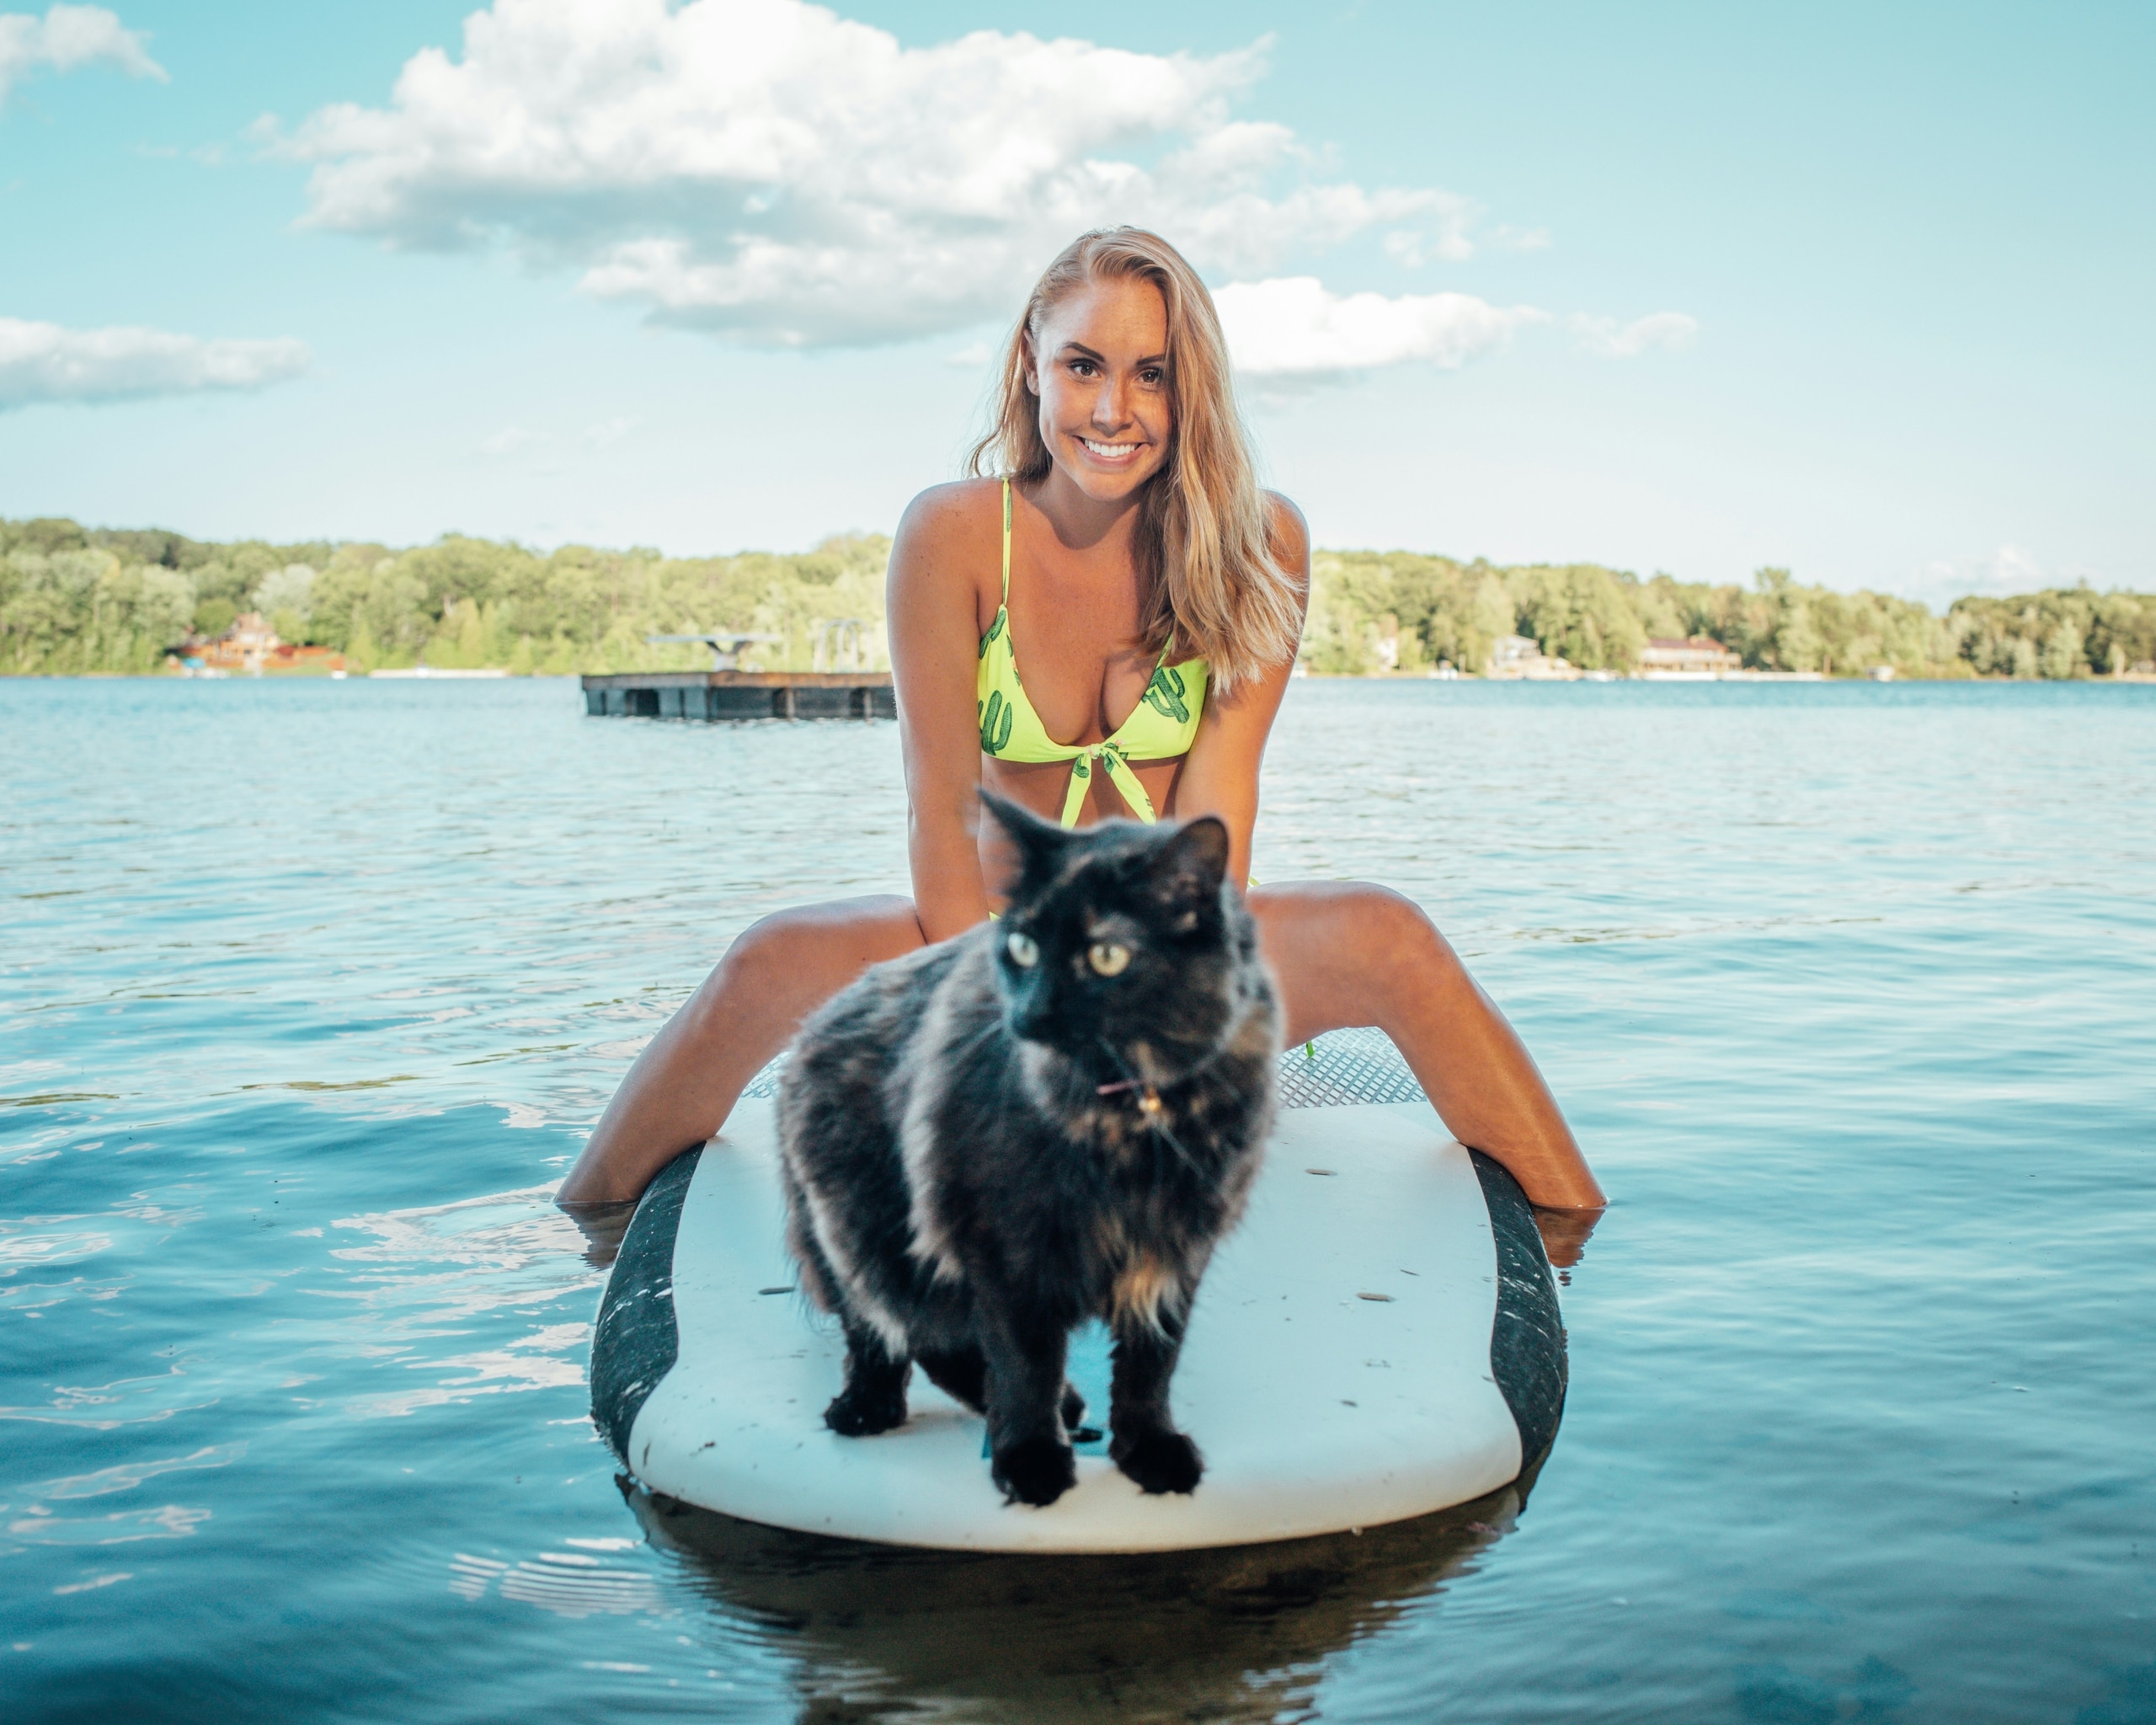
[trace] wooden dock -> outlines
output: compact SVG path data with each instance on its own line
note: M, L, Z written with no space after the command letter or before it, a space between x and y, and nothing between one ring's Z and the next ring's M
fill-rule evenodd
M893 679L889 672L771 672L717 670L707 671L587 675L581 678L588 715L703 720L896 718Z

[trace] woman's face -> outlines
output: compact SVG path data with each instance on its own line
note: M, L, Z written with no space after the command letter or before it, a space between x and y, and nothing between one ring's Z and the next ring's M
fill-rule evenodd
M1129 496L1159 469L1167 455L1173 427L1168 382L1167 312L1160 289L1142 279L1112 278L1089 282L1047 309L1032 345L1033 385L1038 401L1039 430L1056 465L1086 496L1111 503Z

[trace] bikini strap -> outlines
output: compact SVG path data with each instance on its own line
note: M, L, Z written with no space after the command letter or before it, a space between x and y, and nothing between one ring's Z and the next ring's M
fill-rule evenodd
M1007 607L1011 569L1012 512L1011 480L1007 475L1002 480L1002 531L1001 558L1002 602Z

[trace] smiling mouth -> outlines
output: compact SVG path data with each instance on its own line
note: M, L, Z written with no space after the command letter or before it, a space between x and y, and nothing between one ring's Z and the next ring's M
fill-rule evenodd
M1097 458L1113 462L1122 462L1132 460L1145 446L1142 443L1106 443L1081 436L1077 440Z

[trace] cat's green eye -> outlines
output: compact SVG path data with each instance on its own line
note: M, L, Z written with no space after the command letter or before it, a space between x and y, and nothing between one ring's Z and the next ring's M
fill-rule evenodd
M1124 970L1129 964L1131 954L1128 948L1119 944L1102 942L1092 944L1088 950L1087 958L1091 969L1102 977L1113 977Z
M1038 956L1038 945L1033 938L1022 932L1014 931L1006 937L1006 948L1012 960L1021 967L1030 968L1037 963Z

